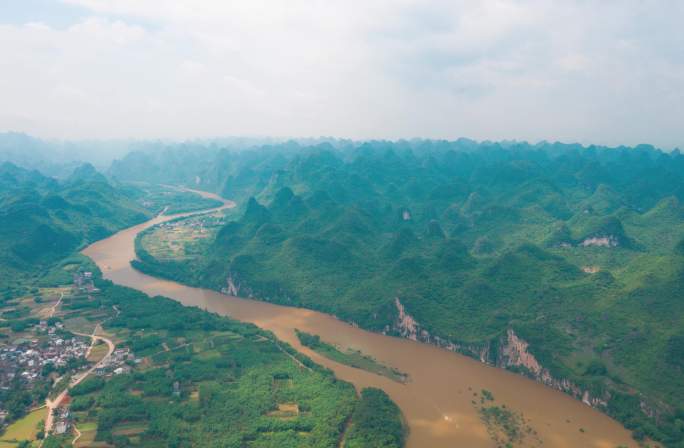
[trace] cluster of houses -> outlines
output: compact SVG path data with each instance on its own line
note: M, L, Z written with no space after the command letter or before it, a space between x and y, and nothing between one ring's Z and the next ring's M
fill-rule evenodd
M97 376L107 376L131 373L131 363L140 363L141 359L136 358L134 354L127 348L118 348L113 351L111 356L98 365L94 372Z
M91 293L100 291L94 286L93 273L89 271L78 271L73 276L73 282L75 290L83 293Z
M36 332L44 337L33 339L20 339L9 345L0 348L0 388L7 388L18 375L30 384L40 376L44 366L51 364L57 368L66 366L70 360L85 357L89 344L85 338L75 337L64 337L60 331L63 327L61 323L57 322L53 325L48 325L48 321L41 321L36 327Z
M195 228L197 230L201 233L207 233L207 228L225 225L225 220L222 216L206 215L194 217L162 223L158 225L160 228L167 229L171 229L189 227Z
M0 347L0 389L7 390L16 386L18 380L23 387L30 389L33 385L42 375L44 367L50 364L56 368L67 366L70 360L74 359L85 358L89 345L86 339L77 336L71 337L63 337L63 326L59 321L51 325L46 321L41 321L35 328L37 338L27 339L19 339L6 346ZM7 412L0 405L0 428L7 416Z
M72 424L72 420L70 411L67 406L61 406L54 409L53 413L54 420L54 424L52 433L56 435L61 435L67 433L71 428Z

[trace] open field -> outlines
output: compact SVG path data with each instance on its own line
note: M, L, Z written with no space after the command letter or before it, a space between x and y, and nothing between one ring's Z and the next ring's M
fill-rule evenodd
M36 440L37 427L40 421L45 419L46 409L42 408L34 411L28 414L19 420L10 425L0 437L0 448L6 448L17 446L13 441L32 440Z
M101 342L101 343L97 344L92 348L90 353L87 359L90 362L97 362L101 360L108 352L108 348L107 344Z
M201 216L172 222L158 226L143 234L141 239L142 247L155 258L164 261L185 261L198 257L206 251L220 227L216 223L218 218L211 216Z

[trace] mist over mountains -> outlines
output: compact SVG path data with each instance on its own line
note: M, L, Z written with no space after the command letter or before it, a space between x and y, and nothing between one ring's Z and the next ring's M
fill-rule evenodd
M222 152L232 152L258 149L265 150L270 146L277 145L279 151L297 151L323 144L328 144L337 149L352 149L364 143L364 141L330 137L308 138L246 137L232 137L178 140L161 139L155 140L126 139L114 140L46 140L23 133L11 132L0 132L0 162L6 161L28 169L37 169L46 175L64 178L82 163L90 163L103 172L111 171L114 176L128 158L141 158L161 160L169 156L175 158L184 152L206 152L212 156ZM367 141L374 143L396 144L402 148L411 148L417 150L440 147L460 151L466 151L493 145L508 148L522 145L532 148L575 148L610 149L604 146L586 146L575 143L549 143L544 141L534 144L520 141L478 142L465 138L461 138L453 141L422 139L387 141ZM637 148L669 152L649 145L639 145ZM612 148L618 150L629 149L628 145ZM186 161L199 156L188 155ZM207 155L202 155L203 160L208 160Z

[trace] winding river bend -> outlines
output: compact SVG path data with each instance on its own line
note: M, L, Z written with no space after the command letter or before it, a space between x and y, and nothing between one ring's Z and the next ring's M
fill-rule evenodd
M566 395L523 377L503 370L485 365L467 357L425 344L369 332L352 326L324 313L224 295L214 291L192 287L142 274L131 267L130 262L135 258L134 239L139 232L156 224L193 213L169 216L161 215L147 222L124 230L84 249L83 253L94 260L107 278L118 284L137 289L151 295L163 295L188 306L195 306L242 321L249 322L270 331L318 363L334 371L338 377L360 388L371 386L385 390L401 409L409 425L408 448L474 448L495 446L472 401L477 399L472 393L485 389L492 392L497 402L522 413L545 447L574 448L596 448L637 447L627 430L609 417ZM394 367L410 376L410 383L401 384L380 376L333 362L302 346L295 335L295 328L319 335L324 341L360 350L384 364ZM223 209L234 206L232 202L224 201ZM223 200L214 195L198 192L204 196ZM523 446L539 446L539 440L535 442Z

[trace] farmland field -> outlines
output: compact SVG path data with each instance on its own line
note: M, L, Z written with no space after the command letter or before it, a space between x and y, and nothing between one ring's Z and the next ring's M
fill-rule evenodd
M38 409L28 414L19 420L10 425L0 437L0 448L8 448L17 446L18 443L13 443L18 441L28 440L32 441L36 439L37 427L38 423L45 418L46 410L44 409Z

